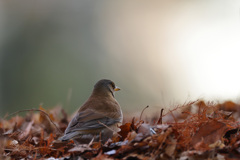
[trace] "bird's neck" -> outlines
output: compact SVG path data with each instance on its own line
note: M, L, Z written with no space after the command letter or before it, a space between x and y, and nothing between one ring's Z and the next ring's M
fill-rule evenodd
M93 91L91 96L105 97L108 97L115 98L114 93L111 91L108 92L104 91L99 91L95 90Z

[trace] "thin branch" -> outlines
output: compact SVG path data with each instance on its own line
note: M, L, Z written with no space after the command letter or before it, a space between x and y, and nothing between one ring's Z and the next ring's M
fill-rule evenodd
M92 144L94 140L95 136L93 136L92 140L89 142L88 146L89 148ZM100 131L100 135L101 137L101 133Z
M158 121L157 124L162 124L162 120L163 114L164 109L161 109L160 116Z
M142 111L140 116L140 120L141 122L142 115L145 109L146 109L150 106L146 106Z
M171 114L176 124L178 123L177 120L172 111L170 111Z
M229 117L233 115L233 112L229 113L231 114L225 116L224 119L229 119Z
M131 130L134 130L135 132L135 128L136 128L134 124L135 124L135 117L133 117L131 125Z
M184 104L182 105L178 105L172 110L171 110L164 114L163 114L162 118L163 117L167 115L171 113L170 112L174 111L187 106L191 106L191 105L196 103L200 100L197 99L197 100L189 102L190 103L184 102Z
M99 121L97 122L102 125L108 129L115 133L117 133L117 135L121 137L122 139L122 136L115 131L103 123Z
M54 125L58 132L62 134L63 133L56 125L51 119L48 114L44 111L39 109L25 109L23 110L17 111L8 115L3 118L7 119L6 118L11 116L22 112L35 111L39 111L45 114L53 125Z

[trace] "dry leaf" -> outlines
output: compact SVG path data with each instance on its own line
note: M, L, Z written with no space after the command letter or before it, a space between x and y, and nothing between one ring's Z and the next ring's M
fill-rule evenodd
M218 110L221 105L230 110L239 109L239 105L232 102L226 102L222 104L206 103L203 101L196 101L196 103L185 103L183 106L179 105L175 108L162 116L163 120L161 125L152 126L156 134L151 135L149 123L144 123L144 120L135 120L135 118L124 119L125 124L120 126L121 130L118 135L114 135L113 138L103 145L98 142L94 142L87 145L76 146L72 140L64 142L57 140L60 137L58 128L64 131L68 123L67 114L61 108L57 107L52 110L46 111L42 108L40 108L44 113L48 113L49 117L41 112L34 113L29 111L25 118L18 116L12 117L10 120L0 119L0 159L93 159L97 160L106 159L141 159L145 160L150 159L165 159L169 158L176 159L219 159L223 158L230 159L240 159L239 155L240 151L239 147L240 143L239 126L239 115L229 116L230 114ZM156 117L147 116L151 124L156 124ZM173 119L167 123L165 120L169 116ZM196 108L193 112L192 105ZM50 119L55 121L50 123ZM184 113L181 110L185 108Z
M177 140L170 136L169 141L170 139L170 143L168 143L166 149L165 148L165 153L170 157L172 157L175 151L177 143Z
M131 127L131 123L127 123L121 126L120 127L121 131L120 131L117 133L121 135L123 140L127 137L129 132L132 130Z
M208 122L200 127L196 134L193 136L191 144L193 146L195 146L198 142L203 141L204 143L209 145L210 144L214 143L219 140L221 139L228 129L227 125L225 123L214 120Z

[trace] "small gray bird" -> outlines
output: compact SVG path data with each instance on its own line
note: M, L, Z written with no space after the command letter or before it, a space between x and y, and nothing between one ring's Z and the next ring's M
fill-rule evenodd
M94 137L94 141L98 141L100 137L101 143L105 143L108 139L112 137L113 132L117 132L120 130L119 127L122 123L123 117L121 108L119 104L116 100L114 96L114 92L121 90L110 80L102 79L95 84L93 91L91 95L88 99L80 108L72 120L71 120L66 129L63 137L59 139L63 141L73 139L76 144L89 143Z

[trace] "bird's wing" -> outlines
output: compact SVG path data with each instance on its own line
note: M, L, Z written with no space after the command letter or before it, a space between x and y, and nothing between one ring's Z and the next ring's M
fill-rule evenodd
M104 124L108 126L109 126L116 123L121 122L121 118L117 119L114 119L106 116L102 113L98 113L91 110L92 109L88 109L84 111L82 111L77 113L73 119L72 119L67 128L65 132L65 134L66 134L77 131L84 131L88 130L105 128ZM101 124L102 122L103 124Z

